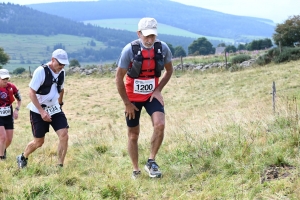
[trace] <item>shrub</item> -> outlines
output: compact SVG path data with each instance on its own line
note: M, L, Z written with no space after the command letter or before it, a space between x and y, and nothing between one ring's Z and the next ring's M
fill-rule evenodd
M288 61L292 60L296 60L300 59L300 48L286 47L288 48L283 48L281 53L279 53L279 55L275 57L274 57L273 61L276 63L279 63Z
M69 68L70 67L74 66L77 67L75 66L81 67L81 66L78 60L74 59L70 60Z
M288 52L290 51L285 50L287 51L282 51L282 53L275 57L274 57L273 61L276 63L279 63L284 62L289 60L290 53Z
M22 67L18 68L17 67L14 71L13 69L13 74L21 74L26 71L26 69Z
M271 62L272 59L271 58L268 54L264 54L264 55L258 57L257 61L256 59L256 64L260 65L261 66L265 65Z
M280 53L280 52L279 48L273 48L267 51L267 55L271 58L273 58L279 55Z
M242 63L243 62L251 59L251 56L249 55L244 54L240 54L240 55L235 56L231 58L231 63L234 64Z

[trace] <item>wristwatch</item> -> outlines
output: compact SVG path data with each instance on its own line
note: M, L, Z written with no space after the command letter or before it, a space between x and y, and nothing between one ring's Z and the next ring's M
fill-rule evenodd
M21 109L18 107L14 108L18 111Z
M58 104L61 106L64 105L64 102L62 102Z

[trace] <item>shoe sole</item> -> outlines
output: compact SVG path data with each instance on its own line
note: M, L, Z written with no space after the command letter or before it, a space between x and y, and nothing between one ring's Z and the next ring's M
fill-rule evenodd
M161 178L162 176L162 174L152 175L151 175L150 171L147 166L146 164L144 168L147 173L148 171L149 177L154 178Z

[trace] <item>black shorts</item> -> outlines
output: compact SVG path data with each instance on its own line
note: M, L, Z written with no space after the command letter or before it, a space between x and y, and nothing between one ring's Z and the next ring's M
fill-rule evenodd
M0 126L4 126L5 130L15 129L14 128L14 121L13 116L12 114L8 116L1 116L0 119ZM14 113L13 112L12 107L11 109L11 113Z
M47 122L42 119L40 114L30 111L30 120L32 129L32 133L35 138L43 138L48 131L49 133L49 127L51 124L52 128L56 131L65 128L69 128L65 114L62 112L60 112L51 116L52 122Z
M142 111L142 107L146 107L145 108L147 112L150 116L155 112L160 112L164 113L164 106L155 98L154 97L150 103L150 97L147 101L143 102L130 102L133 103L139 110L140 111L135 111L135 119L130 119L129 121L129 117L126 117L127 126L130 127L134 127L139 125L139 121L141 112ZM125 114L126 116L126 113Z

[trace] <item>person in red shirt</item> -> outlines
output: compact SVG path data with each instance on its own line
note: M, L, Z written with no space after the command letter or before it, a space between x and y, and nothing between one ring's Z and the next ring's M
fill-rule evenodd
M8 147L9 147L11 143L13 138L14 120L18 118L18 112L20 108L21 104L21 96L19 91L14 84L8 82L10 77L9 72L7 69L0 69L0 159L2 160L6 159L6 151ZM16 101L17 99L15 108L14 110L12 105L16 98Z
M168 82L172 75L173 71L171 51L165 42L157 40L157 21L153 18L143 18L139 21L137 34L139 39L127 44L123 49L120 57L117 63L118 67L116 73L116 86L125 106L125 114L128 130L128 150L133 166L133 171L132 178L137 178L141 172L138 165L138 140L140 132L140 126L139 121L142 108L144 107L151 117L153 128L153 134L151 140L151 149L149 157L144 168L151 178L160 178L162 174L157 163L156 164L155 158L162 143L164 136L165 123L164 102L161 92L164 87ZM134 50L137 45L139 48L136 55ZM125 84L123 80L126 75ZM161 72L165 69L164 73Z

